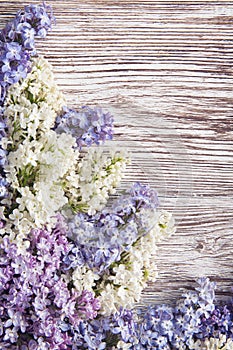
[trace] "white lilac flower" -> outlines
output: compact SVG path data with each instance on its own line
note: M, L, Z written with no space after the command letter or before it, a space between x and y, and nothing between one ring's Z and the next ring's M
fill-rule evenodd
M80 211L85 211L92 215L103 208L109 198L109 194L113 194L121 179L125 170L126 166L129 161L125 152L119 151L113 151L110 155L104 154L102 150L98 148L90 148L83 158L81 160L73 171L67 173L65 178L66 182L65 189L66 194L69 199L69 203L75 212Z
M132 245L128 251L122 254L122 258L115 265L112 269L111 275L107 274L102 276L102 281L98 288L100 291L100 298L102 307L101 312L106 315L117 311L120 306L127 308L131 307L140 300L142 290L146 287L148 280L155 281L158 274L156 263L156 257L157 243L162 238L174 233L174 222L171 216L166 212L163 211L154 213L153 226L148 232L137 240L135 244ZM163 227L161 227L161 219L163 223ZM165 221L165 217L168 219Z
M98 279L99 281L100 276L92 270L85 266L80 266L82 267L77 266L79 267L76 267L72 274L72 277L73 283L77 291L81 293L81 292L85 290L89 291L93 291L95 289Z
M40 138L37 146L39 150L38 161L40 165L39 174L39 179L45 181L49 180L54 182L58 181L64 177L67 172L71 171L77 163L79 155L79 152L74 149L75 140L72 136L65 134L58 135L58 134L51 130L50 130Z
M4 105L4 116L7 120L8 132L10 139L14 142L13 147L15 148L17 143L28 137L35 139L39 137L41 133L45 133L53 127L58 113L61 111L65 103L64 97L60 92L54 80L51 65L42 57L33 58L32 69L25 79L20 81L9 88Z
M127 343L126 343L121 340L121 341L118 342L116 348L114 349L127 350L131 348L131 344Z
M17 196L14 201L18 204L18 209L21 213L21 220L26 220L30 223L29 227L41 227L46 223L54 223L52 218L56 213L60 209L69 202L63 188L63 177L68 171L74 167L77 161L79 154L74 148L75 140L72 136L64 134L59 135L50 129L46 134L42 134L38 140L30 140L27 138L21 143L15 151L9 152L8 159L8 163L5 167L6 179L11 184L11 188ZM13 225L22 233L21 221L16 220Z

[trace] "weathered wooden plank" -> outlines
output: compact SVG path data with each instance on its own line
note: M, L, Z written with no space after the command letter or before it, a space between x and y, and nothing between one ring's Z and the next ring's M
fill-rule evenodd
M233 1L157 1L135 0L108 1L103 0L53 1L48 2L53 6L57 21L57 25L46 40L38 42L39 51L47 57L53 65L57 80L70 105L98 104L110 110L115 116L116 129L115 144L121 147L125 146L132 152L133 162L125 179L123 186L135 180L149 183L158 190L162 207L173 211L178 226L176 235L160 245L156 253L160 275L156 284L151 284L144 293L144 301L173 302L181 287L193 288L196 277L204 274L218 281L221 288L220 297L228 297L233 280L232 270L233 186L233 111L232 73L233 43L232 39ZM24 5L38 1L0 1L0 24L4 24Z

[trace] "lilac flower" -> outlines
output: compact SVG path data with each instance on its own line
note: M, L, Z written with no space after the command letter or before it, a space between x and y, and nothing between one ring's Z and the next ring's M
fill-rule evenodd
M79 314L84 315L84 318L89 319L93 319L97 316L97 312L100 308L100 303L98 299L96 298L94 298L93 293L86 291L84 291L77 301L78 303L78 310Z
M16 30L21 36L23 44L24 42L24 47L29 50L34 50L35 44L35 38L36 32L34 28L28 23L26 22L22 22L24 23L19 23L17 26L17 30Z
M55 23L55 19L53 15L51 6L47 5L44 2L43 5L37 6L39 5L30 5L25 7L24 13L21 14L25 21L31 24L31 25L34 29L37 35L43 38L45 37L47 33L51 28L52 24Z
M123 309L121 308L118 312L113 315L110 324L109 328L110 330L113 334L120 334L122 340L127 343L135 334L135 330L136 326L133 313L131 310Z
M158 349L167 349L169 344L169 336L173 335L172 329L174 329L173 324L173 313L171 308L164 306L160 307L149 307L147 311L144 315L136 330L136 339L141 345L149 348L151 347L155 347ZM133 344L135 343L135 339L133 339Z
M22 50L22 46L17 43L5 43L3 47L3 53L0 60L0 69L2 76L1 83L2 87L6 84L10 85L18 82L21 78L25 78L27 73L30 68L29 58L28 53Z
M114 262L120 259L120 247L116 245L109 245L109 242L106 240L101 239L96 242L96 246L94 258L95 266L101 266L102 264L106 264L104 265L109 266Z
M23 333L25 333L27 324L24 319L22 313L18 311L13 311L12 309L8 309L8 315L9 317L7 321L5 322L4 327L7 328L12 326L16 329L21 329L19 330Z
M44 4L40 5L33 5L25 6L24 11L19 11L13 21L7 24L5 28L1 32L0 39L4 42L19 42L24 48L25 41L24 32L28 29L33 28L36 36L45 37L47 33L51 28L52 25L55 21L52 11L51 7L47 5Z
M55 297L54 301L55 305L60 308L68 302L70 295L69 291L65 282L61 280L59 280L54 284L53 289L55 293Z
M3 105L7 88L11 85L26 77L26 75L30 70L31 66L30 57L36 54L34 36L45 37L53 22L55 21L52 13L51 7L44 4L42 5L30 5L25 7L24 11L19 11L14 20L6 25L0 32L0 85L1 89L0 98L0 105Z
M86 322L81 322L74 332L74 340L73 345L74 349L87 349L91 350L104 349L113 349L116 345L119 340L122 340L127 343L130 339L132 340L135 335L135 330L136 324L134 319L134 315L132 311L128 310L121 309L119 312L109 317L101 317L97 319Z
M215 297L215 295L216 283L212 282L207 278L200 278L198 281L199 287L196 288L197 291L199 291L199 295L201 299L201 303L204 302L207 304L213 304Z
M21 59L21 55L22 47L21 45L15 42L10 42L12 43L6 43L4 47L5 50L4 55L3 57L8 60L10 61L17 60L19 61Z
M2 60L3 66L2 64L1 70L4 75L2 76L5 77L5 74L5 73L9 73L10 75L11 69L11 61L7 58L3 58ZM5 82L7 80L4 78Z
M4 78L5 82L6 82L11 85L12 84L17 83L20 79L24 79L26 76L28 72L23 65L19 65L14 69L12 69L12 70L5 73Z
M207 319L204 314L201 315L197 312L204 297L207 303L212 304L214 299L214 294L215 284L209 281L209 279L204 278L199 280L199 286L195 292L189 292L184 294L182 299L178 300L174 308L165 305L148 307L146 311L140 310L135 311L121 310L117 313L108 317L103 317L85 324L83 328L92 334L94 329L102 330L102 341L106 343L106 348L109 349L120 341L128 346L132 350L152 349L165 350L178 350L183 349L188 350L193 343L198 340L204 340L211 337L218 338L225 334L227 339L233 339L233 309L226 306L218 307L215 306L214 310L209 312L209 316ZM83 341L81 349L85 348L85 341ZM87 348L92 350L92 347Z
M6 151L0 147L0 168L1 168L5 167L3 166L6 165L7 161L7 151ZM1 140L1 136L0 138Z
M4 266L0 268L0 290L3 290L8 288L8 284L12 277L13 273L13 272L10 266L5 266L4 268Z
M74 110L66 108L64 109L65 113L64 115L57 117L55 129L57 133L68 133L75 137L77 142L77 145L80 149L84 146L90 146L94 143L98 145L103 143L107 140L112 139L113 131L113 117L108 113L104 113L101 108L92 108L84 106L78 112Z
M2 105L4 100L6 96L7 88L7 84L4 80L4 74L0 72L0 109L2 109Z
M127 250L139 237L149 232L150 227L146 226L141 222L139 213L143 209L155 209L158 205L157 197L156 193L147 186L135 183L129 192L113 202L112 207L101 212L93 216L81 213L77 214L69 220L68 224L69 230L68 234L73 243L73 246L68 256L66 256L64 261L68 269L86 265L90 268L98 271L101 273L107 270L115 262L120 261L122 253Z
M232 310L230 311L228 305L223 305L225 306L216 307L209 317L201 317L200 328L200 332L201 332L199 336L201 338L208 338L210 337L219 338L221 334L226 334L228 339L229 338L233 339L233 317Z
M135 202L135 203L137 207L150 208L150 209L157 208L159 204L158 199L157 193L147 185L142 185L139 183L135 183L132 187L130 191L130 193Z
M90 323L84 322L80 322L79 326L74 331L73 343L72 348L74 350L79 350L83 349L94 350L98 349L99 350L106 349L106 343L104 340L106 335L104 330L105 329L101 328L101 323L97 321L97 322Z
M4 342L14 343L16 342L18 338L17 330L14 326L13 328L6 328L5 333L3 339Z
M25 346L25 350L30 343L29 349L42 344L48 349L69 349L71 344L71 330L76 329L82 319L91 319L95 318L100 307L99 302L92 293L85 291L81 295L77 294L67 280L63 278L63 262L64 256L70 251L70 245L66 237L66 226L62 217L58 215L56 226L51 230L42 229L33 230L28 238L30 241L30 246L23 255L19 253L15 244L10 242L5 236L0 244L0 297L2 301L0 311L2 326L2 330L0 336L0 345L3 341L5 346L13 349L18 341ZM65 328L66 320L69 326Z

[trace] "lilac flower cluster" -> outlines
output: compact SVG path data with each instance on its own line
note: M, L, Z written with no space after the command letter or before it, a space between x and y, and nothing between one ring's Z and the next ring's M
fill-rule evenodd
M177 301L175 309L164 305L160 306L150 306L134 328L135 330L134 338L130 349L138 350L139 349L185 349L194 349L195 342L199 340L202 341L211 337L218 338L222 335L226 335L227 340L229 338L233 339L233 309L229 310L228 306L219 307L215 306L214 302L215 296L215 283L211 282L206 278L202 278L198 280L199 286L195 292L188 292L183 295L183 299Z
M136 325L133 312L129 310L120 309L120 311L109 317L104 317L93 320L89 322L83 321L80 324L75 334L76 339L75 343L77 347L74 347L75 350L82 349L97 350L108 349L114 349L118 342L122 339L122 343L127 343L135 334L135 329Z
M93 144L99 145L107 140L111 140L113 135L113 116L109 113L104 113L100 107L91 108L87 106L83 106L79 111L67 108L64 109L65 113L61 116L58 116L56 122L56 133L62 133L64 132L72 135L76 139L77 145L80 149L84 146L90 146Z
M36 54L34 41L36 36L44 38L51 27L51 24L55 21L50 6L44 5L30 5L25 7L24 11L19 11L15 18L9 23L5 27L0 33L0 104L3 105L6 92L8 86L17 82L22 78L25 78L30 69L30 57Z
M147 185L142 185L139 183L135 183L130 190L130 194L132 198L135 207L137 208L141 207L149 209L155 209L157 208L159 204L158 199L157 192L155 191Z
M196 289L200 292L189 292L183 295L183 299L177 301L175 308L172 308L165 305L159 306L150 306L147 310L143 317L139 317L139 321L135 327L135 332L130 349L138 350L139 349L156 349L160 350L171 349L191 349L194 342L198 339L204 339L205 337L201 330L203 326L202 321L203 317L209 317L215 308L213 303L214 297L214 292L215 284L210 282L208 279L200 279L199 281L200 287Z
M205 315L202 315L201 320L201 325L200 330L201 338L207 338L211 337L215 338L219 338L222 334L229 338L233 339L233 322L232 305L224 305L216 307L215 308L211 314L206 317Z
M28 243L28 248L26 252L21 253L14 242L12 244L6 236L0 244L0 294L1 304L0 313L1 317L0 328L0 347L14 349L39 349L40 347L44 349L68 349L72 342L72 335L74 331L79 325L81 319L90 319L95 318L100 307L99 301L94 297L92 293L85 291L80 295L69 284L68 278L63 276L62 261L64 256L68 253L70 246L66 236L66 228L62 216L58 216L55 228L51 231L46 229L41 230L37 229L32 231Z
M140 215L140 211L145 208L150 209L156 209L158 205L158 201L156 192L145 185L139 183L135 183L127 194L121 196L113 203L111 208L107 208L93 216L81 213L79 213L70 219L68 223L69 231L68 235L73 242L73 247L67 256L65 262L69 268L74 268L78 266L86 265L90 268L102 272L109 268L115 262L120 260L122 252L128 249L141 236L147 233L150 228L143 225Z
M79 349L115 349L116 347L120 349L141 350L145 349L150 350L174 350L207 349L202 344L194 346L197 341L204 341L212 337L219 338L223 335L228 339L233 339L233 310L232 306L223 306L219 307L213 304L215 284L209 281L209 279L203 278L198 281L199 285L195 292L188 292L184 294L182 299L178 300L174 308L165 305L157 306L149 306L145 312L142 310L121 310L113 315L96 319L89 322L81 322L76 332L76 339L78 339Z
M101 321L97 321L89 322L81 321L79 325L75 331L73 341L72 350L82 350L80 349L101 350L106 349L107 342L106 344L105 340L106 334L105 335L105 330L106 329L102 328L102 324Z
M109 343L113 342L113 339L119 339L123 342L127 343L133 341L134 335L135 337L136 328L136 324L134 314L132 310L128 310L124 309L121 308L118 312L111 316L112 317L107 318L107 322L102 320L102 324L105 326L102 328L106 329L107 335L106 333L107 343Z

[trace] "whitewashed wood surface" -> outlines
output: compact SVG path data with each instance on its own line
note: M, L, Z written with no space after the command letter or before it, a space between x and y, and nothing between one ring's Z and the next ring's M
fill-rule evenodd
M47 1L52 5L58 22L47 39L38 41L39 50L53 65L58 84L66 95L70 106L91 105L100 105L114 114L116 127L115 142L119 147L125 146L132 152L133 164L129 169L125 182L141 181L158 190L161 206L173 212L177 225L177 232L172 238L160 244L157 253L157 263L160 275L156 283L150 285L144 293L144 302L172 302L181 294L180 287L193 288L198 277L205 275L218 282L220 290L219 296L226 298L230 295L233 282L233 241L233 69L233 1L158 1L142 0L96 1L82 0L57 1ZM2 27L23 6L38 1L4 1L0 0L0 23Z

